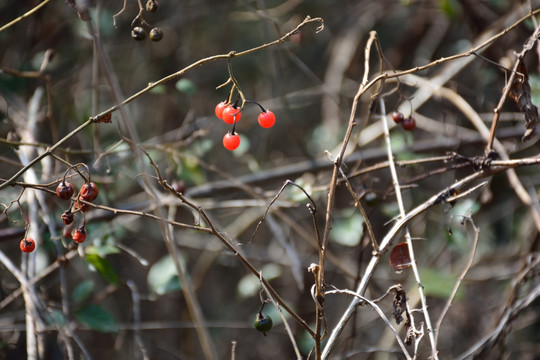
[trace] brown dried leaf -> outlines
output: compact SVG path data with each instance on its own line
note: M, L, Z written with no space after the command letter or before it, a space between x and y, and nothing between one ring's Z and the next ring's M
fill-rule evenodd
M403 317L402 315L407 309L406 304L407 298L406 293L401 286L395 291L395 292L393 300L393 315L395 320L397 324L399 324L403 321Z
M513 81L510 89L507 95L514 100L522 113L524 114L526 122L526 130L522 138L522 141L527 141L534 135L536 126L538 119L538 108L532 103L531 94L531 88L529 83L527 70L525 65L522 61L516 70L519 72Z
M395 270L393 271L399 272L406 268L410 268L412 266L412 262L410 256L407 243L403 242L396 245L392 250L390 254L389 261L390 266Z

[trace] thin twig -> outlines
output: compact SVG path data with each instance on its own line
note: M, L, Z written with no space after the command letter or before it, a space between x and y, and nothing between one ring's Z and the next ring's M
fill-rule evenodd
M476 226L473 220L470 216L466 216L465 220L470 223L473 228L474 234L474 238L469 258L463 270L459 276L441 313L437 322L435 326L435 344L436 346L439 338L441 325L458 291L460 286L466 275L473 263L475 256L477 248L479 236L479 230Z

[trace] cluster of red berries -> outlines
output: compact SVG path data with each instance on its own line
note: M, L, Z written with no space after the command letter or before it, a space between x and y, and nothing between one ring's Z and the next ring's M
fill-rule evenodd
M142 19L139 14L133 22L132 26L131 37L135 40L139 41L144 40L146 36L146 32L142 26L134 26L138 19ZM150 30L149 36L151 40L156 42L161 40L163 37L163 32L159 27L155 27ZM145 7L146 11L153 13L157 11L159 6L157 0L148 0ZM148 25L144 20L140 20L141 25Z
M92 207L89 205L81 201L91 202L97 198L99 192L96 184L90 180L90 176L85 181L78 193L76 199L72 201L70 207L61 215L62 223L67 226L64 230L64 234L68 233L76 243L81 243L85 241L86 237L86 232L85 227L86 221L84 216L84 212L88 211ZM57 186L55 193L56 193L57 197L63 200L72 200L72 198L75 193L75 188L72 183L66 180L66 173L72 169L76 169L81 166L86 168L88 175L89 173L89 168L84 164L80 163L69 168L64 176ZM34 251L36 245L35 240L29 237L25 237L20 243L20 250L27 253ZM71 231L73 225L71 225L74 221L74 214L78 212L83 214L83 219L82 224L78 229Z
M222 101L215 106L215 115L226 123L233 125L233 130L227 133L223 138L223 146L229 150L234 150L238 148L240 144L240 136L235 132L234 127L241 117L241 109L235 104L231 104L227 101ZM256 104L261 108L261 112L258 117L258 122L261 127L266 128L270 128L274 125L276 120L273 112L267 109L266 109L256 102L250 101Z
M416 120L412 116L408 116L406 119L404 116L401 112L394 111L391 116L393 120L396 124L400 124L404 130L411 131L416 127Z

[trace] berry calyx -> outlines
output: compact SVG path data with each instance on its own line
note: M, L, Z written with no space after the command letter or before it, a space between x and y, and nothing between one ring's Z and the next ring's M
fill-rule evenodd
M20 248L22 252L28 253L33 252L36 246L35 241L31 238L27 237L29 238L24 238L20 243Z
M228 150L232 150L230 151L237 149L240 144L240 136L236 133L231 134L231 132L228 132L223 138L223 146Z
M86 232L84 226L84 224L81 228L73 232L72 239L77 243L82 243L85 241L86 237Z
M233 124L239 121L241 117L241 113L239 109L231 105L229 105L223 109L222 116L223 121L228 124Z
M254 324L255 328L266 336L266 332L270 331L273 325L273 322L270 316L263 313L264 312L259 312L256 317Z
M66 200L71 198L74 193L74 189L73 185L69 182L65 181L67 182L61 181L63 182L59 183L56 189L56 195L61 199Z
M273 112L269 110L260 113L258 117L258 121L260 126L264 128L268 128L272 127L275 123L275 116Z
M163 32L160 28L154 27L156 28L151 29L149 36L152 41L156 42L160 41L163 37Z
M98 189L95 183L93 182L89 182L84 184L81 188L80 192L80 196L83 200L88 201L93 201L98 195Z
M397 111L394 111L391 115L394 122L397 124L401 123L404 119L404 117L402 113Z
M145 30L141 27L134 27L131 32L131 37L135 40L140 41L144 40L146 35Z
M219 103L218 103L215 108L215 114L217 118L222 119L223 119L223 113L224 109L229 105L224 101L223 101Z
M408 117L403 119L402 123L401 121L401 126L402 126L404 130L411 131L416 127L416 119L411 116Z

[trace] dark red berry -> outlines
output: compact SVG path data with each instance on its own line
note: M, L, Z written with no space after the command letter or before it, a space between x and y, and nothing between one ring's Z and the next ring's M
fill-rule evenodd
M160 28L154 27L156 28L151 29L150 34L149 36L152 41L156 42L160 41L163 37L163 32Z
M86 237L86 232L83 225L81 228L73 232L72 239L77 243L82 243L85 241Z
M74 219L73 214L69 209L65 211L61 216L63 223L63 224L68 225L72 223Z
M157 1L155 0L148 0L145 7L146 7L146 11L154 13L152 12L154 12L158 10L158 5L159 5Z
M61 181L63 182L59 183L56 189L56 195L61 199L66 200L71 198L74 193L74 189L73 185L69 182L65 181L67 182Z
M144 39L146 35L145 30L141 27L134 27L131 32L131 37L135 40L139 41L144 40Z
M392 116L393 121L398 124L402 122L404 119L404 117L402 113L400 112L394 111L391 116Z
M80 202L81 198L80 196L79 199L80 200L75 202L75 211L79 211L85 212L91 209L90 205Z
M416 127L416 119L411 116L408 117L403 119L402 123L401 121L401 126L402 126L404 130L411 131Z
M180 180L181 181L174 181L171 186L172 186L175 191L181 194L183 194L185 191L186 190L186 186L184 181Z
M98 195L98 189L95 183L91 182L87 183L85 183L82 187L80 191L80 197L84 200L89 201L93 201Z
M36 246L35 241L31 238L27 237L29 238L24 238L20 243L20 248L22 252L28 253L33 252Z

